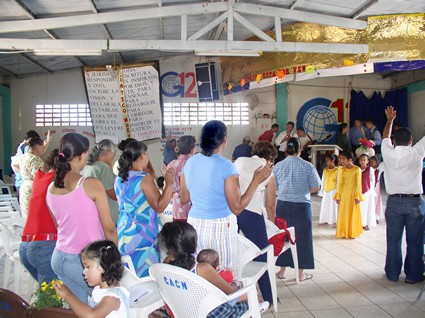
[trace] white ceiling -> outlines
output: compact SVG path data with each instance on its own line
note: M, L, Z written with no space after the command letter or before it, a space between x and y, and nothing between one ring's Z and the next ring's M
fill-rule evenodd
M233 42L242 47L248 42L239 42L253 36L254 32L274 30L276 20L284 24L300 21L321 21L325 24L348 26L361 28L368 16L392 14L425 12L425 0L419 0L238 0L221 1L172 0L0 0L0 76L8 77L23 77L39 73L51 73L66 69L78 68L84 66L126 63L149 60L182 53L182 48L186 48L186 52L193 51L193 46L187 45L196 42L208 48L219 48L221 44L231 47ZM105 48L101 56L34 56L33 49L42 46L59 45L84 47L98 43L92 40L108 40L103 48L115 47L114 53ZM193 41L184 41L182 33L187 33L187 39L230 8L234 9L233 41L228 37L226 21L216 25L197 39L209 42ZM228 9L210 10L214 5L225 5ZM181 16L187 14L187 29L182 28L183 20ZM276 12L276 18L268 14L263 14L269 8ZM52 18L59 18L59 25L50 24ZM243 17L251 24L243 26ZM204 13L199 13L198 8L205 8ZM22 41L15 41L10 45L10 39L17 39ZM100 17L104 18L105 23L99 23ZM81 40L77 44L68 40ZM53 28L43 30L43 25ZM125 43L116 40L131 40ZM339 49L354 49L340 46ZM31 39L39 39L35 42L27 41ZM158 12L155 18L149 18ZM237 15L243 16L238 21ZM131 16L132 12L138 16Z

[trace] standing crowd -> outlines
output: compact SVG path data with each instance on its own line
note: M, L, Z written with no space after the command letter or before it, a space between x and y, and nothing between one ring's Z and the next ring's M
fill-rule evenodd
M357 120L349 132L346 124L341 124L337 142L343 150L337 158L333 155L326 155L326 167L321 178L313 165L308 160L308 146L315 142L302 128L294 129L295 124L289 121L284 132L277 134L279 128L275 123L252 147L247 136L233 156L234 163L222 155L228 141L227 128L221 121L209 121L202 128L199 153L195 153L195 137L183 136L177 141L167 136L162 173L165 187L159 190L146 144L133 139L122 141L118 147L122 152L117 163L113 164L117 147L111 140L102 140L91 149L87 138L77 133L66 133L44 163L41 158L51 142L50 133L44 142L35 132L28 132L26 138L18 148L14 168L21 173L20 200L25 223L20 251L21 261L38 283L58 278L64 283L55 285L58 294L66 299L76 314L83 317L91 311L108 314L128 315L128 292L118 284L124 273L120 255L129 255L139 278L148 276L150 266L161 261L184 268L203 277L227 294L234 292L238 287L237 279L239 274L237 234L239 230L261 250L268 245L266 220L285 219L288 227L295 227L300 281L311 279L313 275L304 270L314 270L311 193L321 192L322 200L320 223L336 224L336 237L356 238L364 231L376 225L384 215L380 193L380 178L384 170L386 191L389 195L385 214L387 226L387 256L385 270L389 280L397 281L401 271L401 238L405 227L408 248L404 267L407 283L413 283L423 280L424 206L421 181L422 161L425 155L425 137L412 147L411 131L402 127L390 136L396 113L390 106L386 111L387 121L382 137L371 120L366 121L366 128ZM247 310L246 299L242 297L235 303L226 303L212 311L208 317L235 317ZM377 156L360 155L359 166L355 166L352 152L363 137L371 140ZM260 307L265 311L273 301L269 276L265 274L258 280L263 302ZM295 267L291 253L284 253L277 258L276 265L281 267L277 277L285 279L286 267ZM158 216L172 201L173 221L162 226ZM249 147L249 154L240 155ZM257 261L267 261L260 256Z

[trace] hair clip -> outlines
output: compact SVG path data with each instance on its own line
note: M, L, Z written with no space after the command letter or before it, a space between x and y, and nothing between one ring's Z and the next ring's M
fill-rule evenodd
M61 152L59 152L58 155L60 157L65 158L65 155Z
M289 145L287 146L293 147L294 145L292 142L287 144Z
M105 248L108 249L112 248L110 245Z

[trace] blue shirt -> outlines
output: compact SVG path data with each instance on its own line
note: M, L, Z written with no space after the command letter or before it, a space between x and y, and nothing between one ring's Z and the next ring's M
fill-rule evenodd
M274 168L274 172L278 191L278 199L282 201L301 203L311 203L310 188L315 188L321 185L320 178L316 169L311 163L304 160L299 157L291 156L282 161L278 162Z
M369 139L370 135L369 130L366 128L362 126L361 129L357 129L356 127L352 127L349 132L350 141L352 145L359 146L359 144L358 140L362 138L364 138Z
M205 219L213 219L224 218L228 216L232 213L226 200L224 183L227 178L233 175L238 175L237 167L231 161L220 155L214 154L210 157L199 153L188 159L183 169L186 185L190 193L190 197L192 204L189 214L190 217Z
M172 161L176 159L177 159L177 154L175 150L172 146L168 146L166 145L164 149L164 159L163 161L165 165L167 165Z

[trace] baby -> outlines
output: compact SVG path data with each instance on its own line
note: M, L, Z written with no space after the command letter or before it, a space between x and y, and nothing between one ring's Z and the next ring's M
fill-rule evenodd
M231 283L234 281L234 273L231 269L225 268L221 268L219 262L219 256L217 252L215 250L211 249L205 249L201 251L200 251L197 256L197 262L200 263L209 263L218 273L226 282Z

